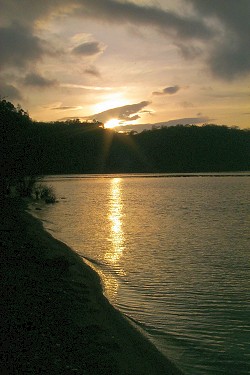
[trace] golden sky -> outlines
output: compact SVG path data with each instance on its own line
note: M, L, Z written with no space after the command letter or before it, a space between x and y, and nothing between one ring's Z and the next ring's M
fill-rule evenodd
M250 46L249 42L250 28L250 0L244 0L136 0L132 1L110 0L0 0L0 46L1 50L0 63L0 95L15 103L20 103L34 120L51 121L70 118L90 119L94 118L110 125L143 124L210 123L223 124L245 128L250 127Z

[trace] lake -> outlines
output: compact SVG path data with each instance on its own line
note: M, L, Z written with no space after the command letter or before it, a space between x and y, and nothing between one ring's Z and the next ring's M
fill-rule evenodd
M200 175L104 175L51 176L46 178L46 183L54 187L59 203L43 206L41 211L32 210L43 222L45 228L56 237L67 244L85 258L88 262L101 276L105 295L116 308L135 322L142 332L169 358L188 375L241 375L250 374L250 236L250 177L246 175L215 175L204 174Z

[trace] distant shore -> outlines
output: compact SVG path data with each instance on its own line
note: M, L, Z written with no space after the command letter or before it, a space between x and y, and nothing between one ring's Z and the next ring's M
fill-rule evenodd
M44 374L143 375L181 375L182 373L143 336L128 321L122 314L112 307L103 295L99 278L83 261L75 252L46 232L39 221L26 212L27 204L14 198L5 200L1 214L1 265L3 277L1 295L1 340L3 344L1 363L1 374Z

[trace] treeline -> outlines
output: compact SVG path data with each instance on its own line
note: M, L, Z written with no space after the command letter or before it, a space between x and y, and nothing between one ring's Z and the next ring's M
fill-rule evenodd
M147 131L140 133L121 134L109 129L104 129L99 122L82 124L76 121L70 122L42 123L32 121L27 112L4 100L0 100L1 152L2 173L5 180L21 178L28 175L64 174L77 173L174 172L202 172L243 171L250 170L250 131L225 126L209 125L200 126L188 125L180 125Z

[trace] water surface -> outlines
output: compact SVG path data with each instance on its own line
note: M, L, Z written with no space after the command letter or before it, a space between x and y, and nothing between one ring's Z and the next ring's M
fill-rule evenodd
M250 276L249 234L250 202L249 194L250 178L246 176L171 176L151 176L136 175L107 176L74 176L50 177L47 182L55 188L59 200L58 204L45 207L36 213L42 219L47 230L88 259L101 276L104 284L105 293L113 305L135 321L146 333L159 349L171 359L188 375L250 374L250 300L249 296Z

